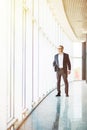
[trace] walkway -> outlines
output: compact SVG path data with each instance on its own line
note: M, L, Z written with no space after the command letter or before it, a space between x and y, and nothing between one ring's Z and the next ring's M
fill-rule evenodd
M69 97L66 97L64 91L64 86L60 87L62 88L62 93L61 97L55 97L56 93L56 90L54 91L48 96L40 104L33 112L25 122L20 128L19 130L87 130L87 83L86 85L85 81L76 81L78 82L70 83Z

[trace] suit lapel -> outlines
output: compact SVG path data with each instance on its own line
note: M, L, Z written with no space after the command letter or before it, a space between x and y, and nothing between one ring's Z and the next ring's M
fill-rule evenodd
M63 53L63 66L64 68L65 57L65 53ZM58 59L56 59L58 67L59 65L58 57L59 55L58 53L56 58Z

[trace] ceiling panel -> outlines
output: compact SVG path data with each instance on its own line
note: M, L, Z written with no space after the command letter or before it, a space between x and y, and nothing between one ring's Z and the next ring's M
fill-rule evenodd
M76 36L79 40L84 41L86 40L87 26L87 0L62 0L63 2L64 9L66 14L66 16L72 29Z
M52 11L59 23L66 33L69 36L75 41L77 39L82 42L86 41L87 27L87 0L47 0L48 3Z

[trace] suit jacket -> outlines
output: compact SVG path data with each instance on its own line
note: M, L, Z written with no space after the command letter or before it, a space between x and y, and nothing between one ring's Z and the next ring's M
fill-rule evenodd
M69 55L65 53L63 53L63 68L65 72L66 73L67 73L67 69L70 70L71 70L71 65L69 57ZM56 54L54 57L54 63L53 61L54 70L57 71L59 70L59 63L58 58L59 54Z

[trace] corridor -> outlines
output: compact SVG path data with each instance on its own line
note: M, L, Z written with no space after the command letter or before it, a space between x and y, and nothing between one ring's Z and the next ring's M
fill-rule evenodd
M86 126L87 118L87 100L86 102L87 94L87 32L87 0L0 0L0 130L63 130L87 130L87 124ZM60 93L60 86L62 86L62 93L61 97L57 97L54 95L58 94L56 90L58 85L58 87ZM64 88L64 81L66 88L66 95L68 96L68 82L69 82L70 87L69 93L69 97L65 97ZM59 81L62 73L64 80L61 77L61 82ZM68 74L68 81L67 83L67 75ZM58 48L60 44L60 49ZM58 73L55 72L56 69Z
M61 97L55 97L56 93L56 90L55 90L44 99L39 105L31 114L28 118L18 130L52 130L87 130L87 96L86 91L87 93L87 86L85 82L83 81L77 81L75 82L71 82L70 85L69 83L70 89L69 97L66 97L64 91L64 86L61 86L62 90L62 94Z

